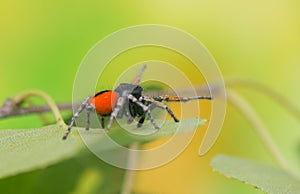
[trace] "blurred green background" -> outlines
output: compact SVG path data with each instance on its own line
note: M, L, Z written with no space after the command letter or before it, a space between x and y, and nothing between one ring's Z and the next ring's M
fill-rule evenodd
M177 27L195 36L206 46L215 58L225 78L235 76L252 79L267 85L285 95L293 102L297 103L300 97L299 86L300 60L300 1L293 0L213 1L179 1L175 0L155 1L42 1L31 0L25 1L15 0L9 1L1 0L0 5L0 58L1 72L0 81L1 85L0 102L26 89L35 88L45 91L58 102L70 102L72 97L72 88L75 75L80 62L91 47L101 39L119 29L137 24L162 24ZM209 164L212 157L218 153L225 153L257 160L267 163L275 164L248 122L229 104L226 118L222 132L216 144L210 152L203 157L198 157L198 150L203 134L200 130L187 150L171 163L156 169L138 172L134 186L134 193L262 193L235 180L227 179L212 170ZM47 168L0 180L0 193L113 193L118 191L110 188L117 187L120 171L102 163L106 170L99 167L98 160L89 155L88 159L83 157L75 158ZM296 119L275 103L259 93L242 87L239 91L245 96L263 119L276 143L293 167L300 169L300 158L299 154L300 138L299 124ZM0 120L0 128L27 128L38 127L43 124L36 115ZM111 170L117 171L116 176L105 177Z

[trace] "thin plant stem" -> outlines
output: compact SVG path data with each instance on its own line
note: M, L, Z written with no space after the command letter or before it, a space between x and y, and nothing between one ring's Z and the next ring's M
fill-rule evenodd
M11 117L26 115L31 114L42 113L51 111L50 107L46 105L44 106L32 106L24 108L23 107L19 107L15 109L11 109L11 106L10 108L5 106L0 107L0 119ZM57 106L59 109L60 110L71 110L73 106L71 103L60 103L62 104L57 104ZM9 101L11 100L10 98Z
M267 149L268 149L272 156L276 161L282 168L291 172L292 173L294 173L290 168L288 163L275 144L271 137L267 131L268 131L259 117L250 105L239 95L233 91L229 89L227 91L227 97L228 101L234 105L240 112L244 114L246 118L250 121L253 126L255 131L261 139Z
M133 186L136 173L136 171L132 169L136 168L138 161L138 157L137 152L134 151L140 147L140 143L139 142L135 142L131 144L130 143L129 149L133 151L131 151L129 152L127 164L127 169L125 173L121 194L128 194L132 193L132 188Z
M280 105L292 114L298 119L300 119L300 107L296 104L290 101L287 97L283 95L271 88L267 86L260 83L256 82L252 80L241 78L228 78L225 80L227 88L228 87L241 87L239 86L245 87L248 89L249 87L258 91L268 96L273 100L274 100Z
M23 102L28 98L32 96L35 96L40 98L44 100L49 107L51 111L54 115L56 121L58 125L60 125L64 127L66 127L66 125L55 102L54 101L49 95L42 91L38 90L28 90L20 93L11 99L12 103L17 106L18 105L19 105Z

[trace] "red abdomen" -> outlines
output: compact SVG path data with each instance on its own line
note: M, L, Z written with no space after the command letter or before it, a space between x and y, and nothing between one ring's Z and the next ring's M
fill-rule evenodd
M117 101L119 97L118 93L110 90L104 90L106 91L102 91L96 94L91 98L90 97L89 103L91 103L94 105L96 113L102 115L109 115L112 111L117 102Z

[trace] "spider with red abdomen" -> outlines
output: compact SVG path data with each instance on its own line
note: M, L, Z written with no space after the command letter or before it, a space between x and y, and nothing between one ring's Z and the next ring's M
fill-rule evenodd
M120 84L115 90L105 90L95 94L86 98L78 109L73 116L66 132L62 139L67 138L76 119L83 110L86 110L87 118L86 130L88 130L90 126L90 113L93 111L101 116L101 125L103 129L105 126L104 121L104 117L109 116L109 120L107 125L107 129L110 128L115 118L121 118L125 115L128 119L128 123L132 123L135 118L139 118L137 125L137 127L141 127L145 120L146 116L148 117L155 129L159 129L152 116L151 111L155 108L160 108L166 110L175 122L179 122L179 120L172 111L163 101L168 102L186 102L186 101L203 99L210 100L213 98L209 96L203 96L185 97L162 95L163 96L151 97L145 96L142 94L143 88L137 84L140 80L141 75L144 70L147 66L143 66L143 67L138 74L133 84L125 83Z

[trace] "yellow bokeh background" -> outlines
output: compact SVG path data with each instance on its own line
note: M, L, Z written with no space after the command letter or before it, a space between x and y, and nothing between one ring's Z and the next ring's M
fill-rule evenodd
M72 97L73 81L80 63L89 49L101 39L113 32L129 26L143 24L161 24L176 27L193 35L203 43L214 57L225 79L229 77L241 77L257 81L270 87L284 95L292 102L297 104L300 97L299 87L300 61L300 2L295 0L283 0L223 1L219 0L211 1L180 1L176 0L152 1L41 1L34 0L26 1L15 0L11 1L3 0L0 4L0 58L1 72L0 81L1 87L0 102L26 89L37 88L46 92L58 102L70 102ZM133 188L134 192L146 194L191 193L262 193L249 186L227 178L211 170L210 163L211 159L217 154L224 153L256 160L272 165L276 165L268 152L248 121L233 107L229 104L223 128L220 137L210 152L201 158L198 154L198 150L207 126L200 127L191 143L181 155L170 163L155 169L137 172ZM240 88L236 90L243 95L257 112L268 128L271 135L281 151L293 168L300 170L298 148L300 144L299 124L297 120L277 104L266 97L248 88ZM31 116L0 120L0 129L40 127L42 123L35 114ZM202 102L201 107L201 116L209 118L210 103ZM90 169L82 175L87 180L94 180L98 175ZM125 63L136 62L140 58L128 57L124 56ZM143 49L137 56L147 53L147 48ZM193 83L197 82L196 78L192 76ZM147 54L147 58L151 58L152 54ZM163 59L168 55L161 54ZM97 185L97 180L92 182Z

